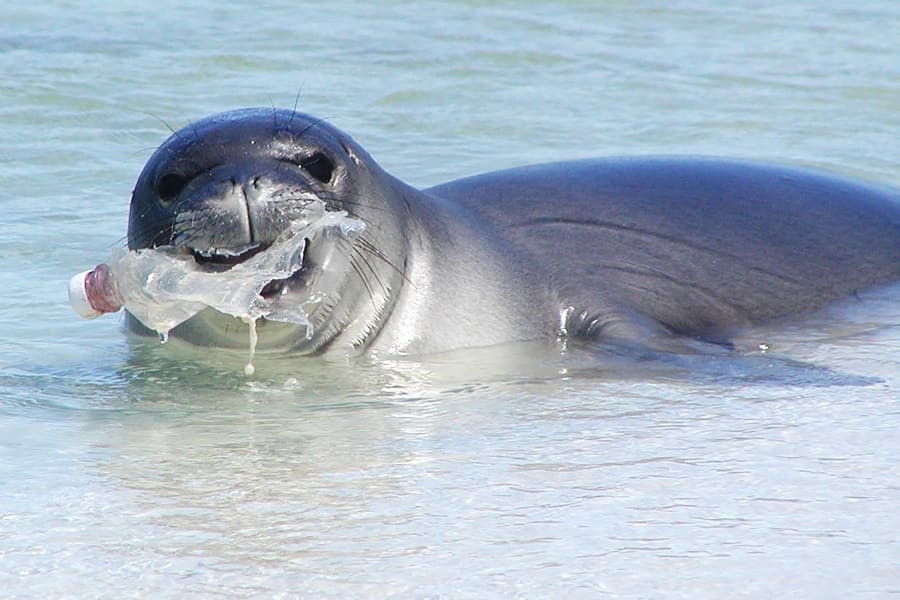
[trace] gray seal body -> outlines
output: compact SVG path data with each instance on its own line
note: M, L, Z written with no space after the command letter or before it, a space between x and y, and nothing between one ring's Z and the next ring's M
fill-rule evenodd
M812 310L855 291L900 280L900 191L807 170L726 160L670 157L590 160L539 165L484 174L418 191L387 173L350 137L320 120L290 110L248 109L209 117L175 134L152 156L136 184L129 223L130 248L172 245L192 253L205 268L223 269L264 249L292 219L302 218L305 205L315 198L364 222L365 231L349 250L350 260L339 298L312 313L313 335L294 324L266 323L260 330L261 347L289 349L301 354L422 353L557 336L667 348L691 338L723 343L735 329L778 317ZM199 345L245 346L246 325L209 309L175 329L172 333ZM274 282L263 291L290 303L315 292L314 267L338 247L314 238L306 255L310 264L288 280Z

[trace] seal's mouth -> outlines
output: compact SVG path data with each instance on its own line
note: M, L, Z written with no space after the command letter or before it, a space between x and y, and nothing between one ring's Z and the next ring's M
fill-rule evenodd
M273 243L256 243L234 248L212 248L206 249L188 248L189 252L197 264L207 272L225 272L267 250ZM305 239L301 268L289 277L270 281L260 290L260 296L268 300L274 299L289 289L292 284L300 283L309 266L308 261L309 239Z
M272 244L266 243L256 243L232 249L222 249L214 248L204 249L190 248L188 249L197 264L201 266L206 270L212 272L219 272L226 271L235 266L248 260L254 256L266 250Z

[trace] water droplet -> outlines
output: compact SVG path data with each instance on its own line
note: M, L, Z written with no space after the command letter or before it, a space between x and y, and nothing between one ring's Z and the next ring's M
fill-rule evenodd
M159 332L159 335L160 343L164 344L168 342L169 338L169 333L167 332Z
M758 343L758 348L761 353L766 353L770 348L769 344L763 343Z
M253 364L258 338L256 329L257 319L248 316L243 319L249 324L249 357L248 362L244 369L245 375L250 376L255 373L255 368Z

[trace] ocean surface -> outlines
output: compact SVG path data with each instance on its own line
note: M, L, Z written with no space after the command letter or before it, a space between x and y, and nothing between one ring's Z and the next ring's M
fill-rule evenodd
M517 164L606 155L697 154L752 158L814 167L900 186L900 5L894 0L763 2L542 1L310 2L80 2L50 1L4 5L0 22L0 595L5 598L385 598L851 598L900 598L900 288L878 289L814 314L746 332L732 355L646 359L531 343L430 357L327 361L286 356L259 357L254 377L243 376L244 356L127 338L117 317L83 321L66 304L66 281L123 245L130 190L151 151L174 129L214 112L246 106L297 106L349 132L389 171L418 187Z

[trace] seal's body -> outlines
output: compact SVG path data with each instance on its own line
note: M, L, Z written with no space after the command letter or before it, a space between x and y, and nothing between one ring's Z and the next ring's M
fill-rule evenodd
M728 330L788 314L809 310L858 290L900 278L900 195L897 191L868 186L820 173L767 165L691 157L591 160L535 166L487 174L441 185L426 192L453 202L491 226L493 232L521 254L528 254L532 280L547 282L560 307L569 311L568 332L592 335L608 335L620 325L661 325L666 333L720 339Z
M299 353L432 352L563 334L603 341L664 347L684 337L723 341L734 328L814 308L858 290L900 279L900 192L805 170L719 160L687 158L605 159L539 165L466 178L420 191L387 174L347 135L313 117L289 111L253 109L213 116L173 135L151 158L136 184L129 225L129 246L135 248L174 245L192 253L207 268L223 269L262 250L315 198L364 222L366 230L354 243L340 297L315 309L312 335L293 325L270 323L260 331L261 346L292 348ZM237 320L207 310L171 332L197 344L244 345L247 334ZM264 292L297 303L315 292L315 268L340 246L312 239L303 270L287 280L273 282Z

